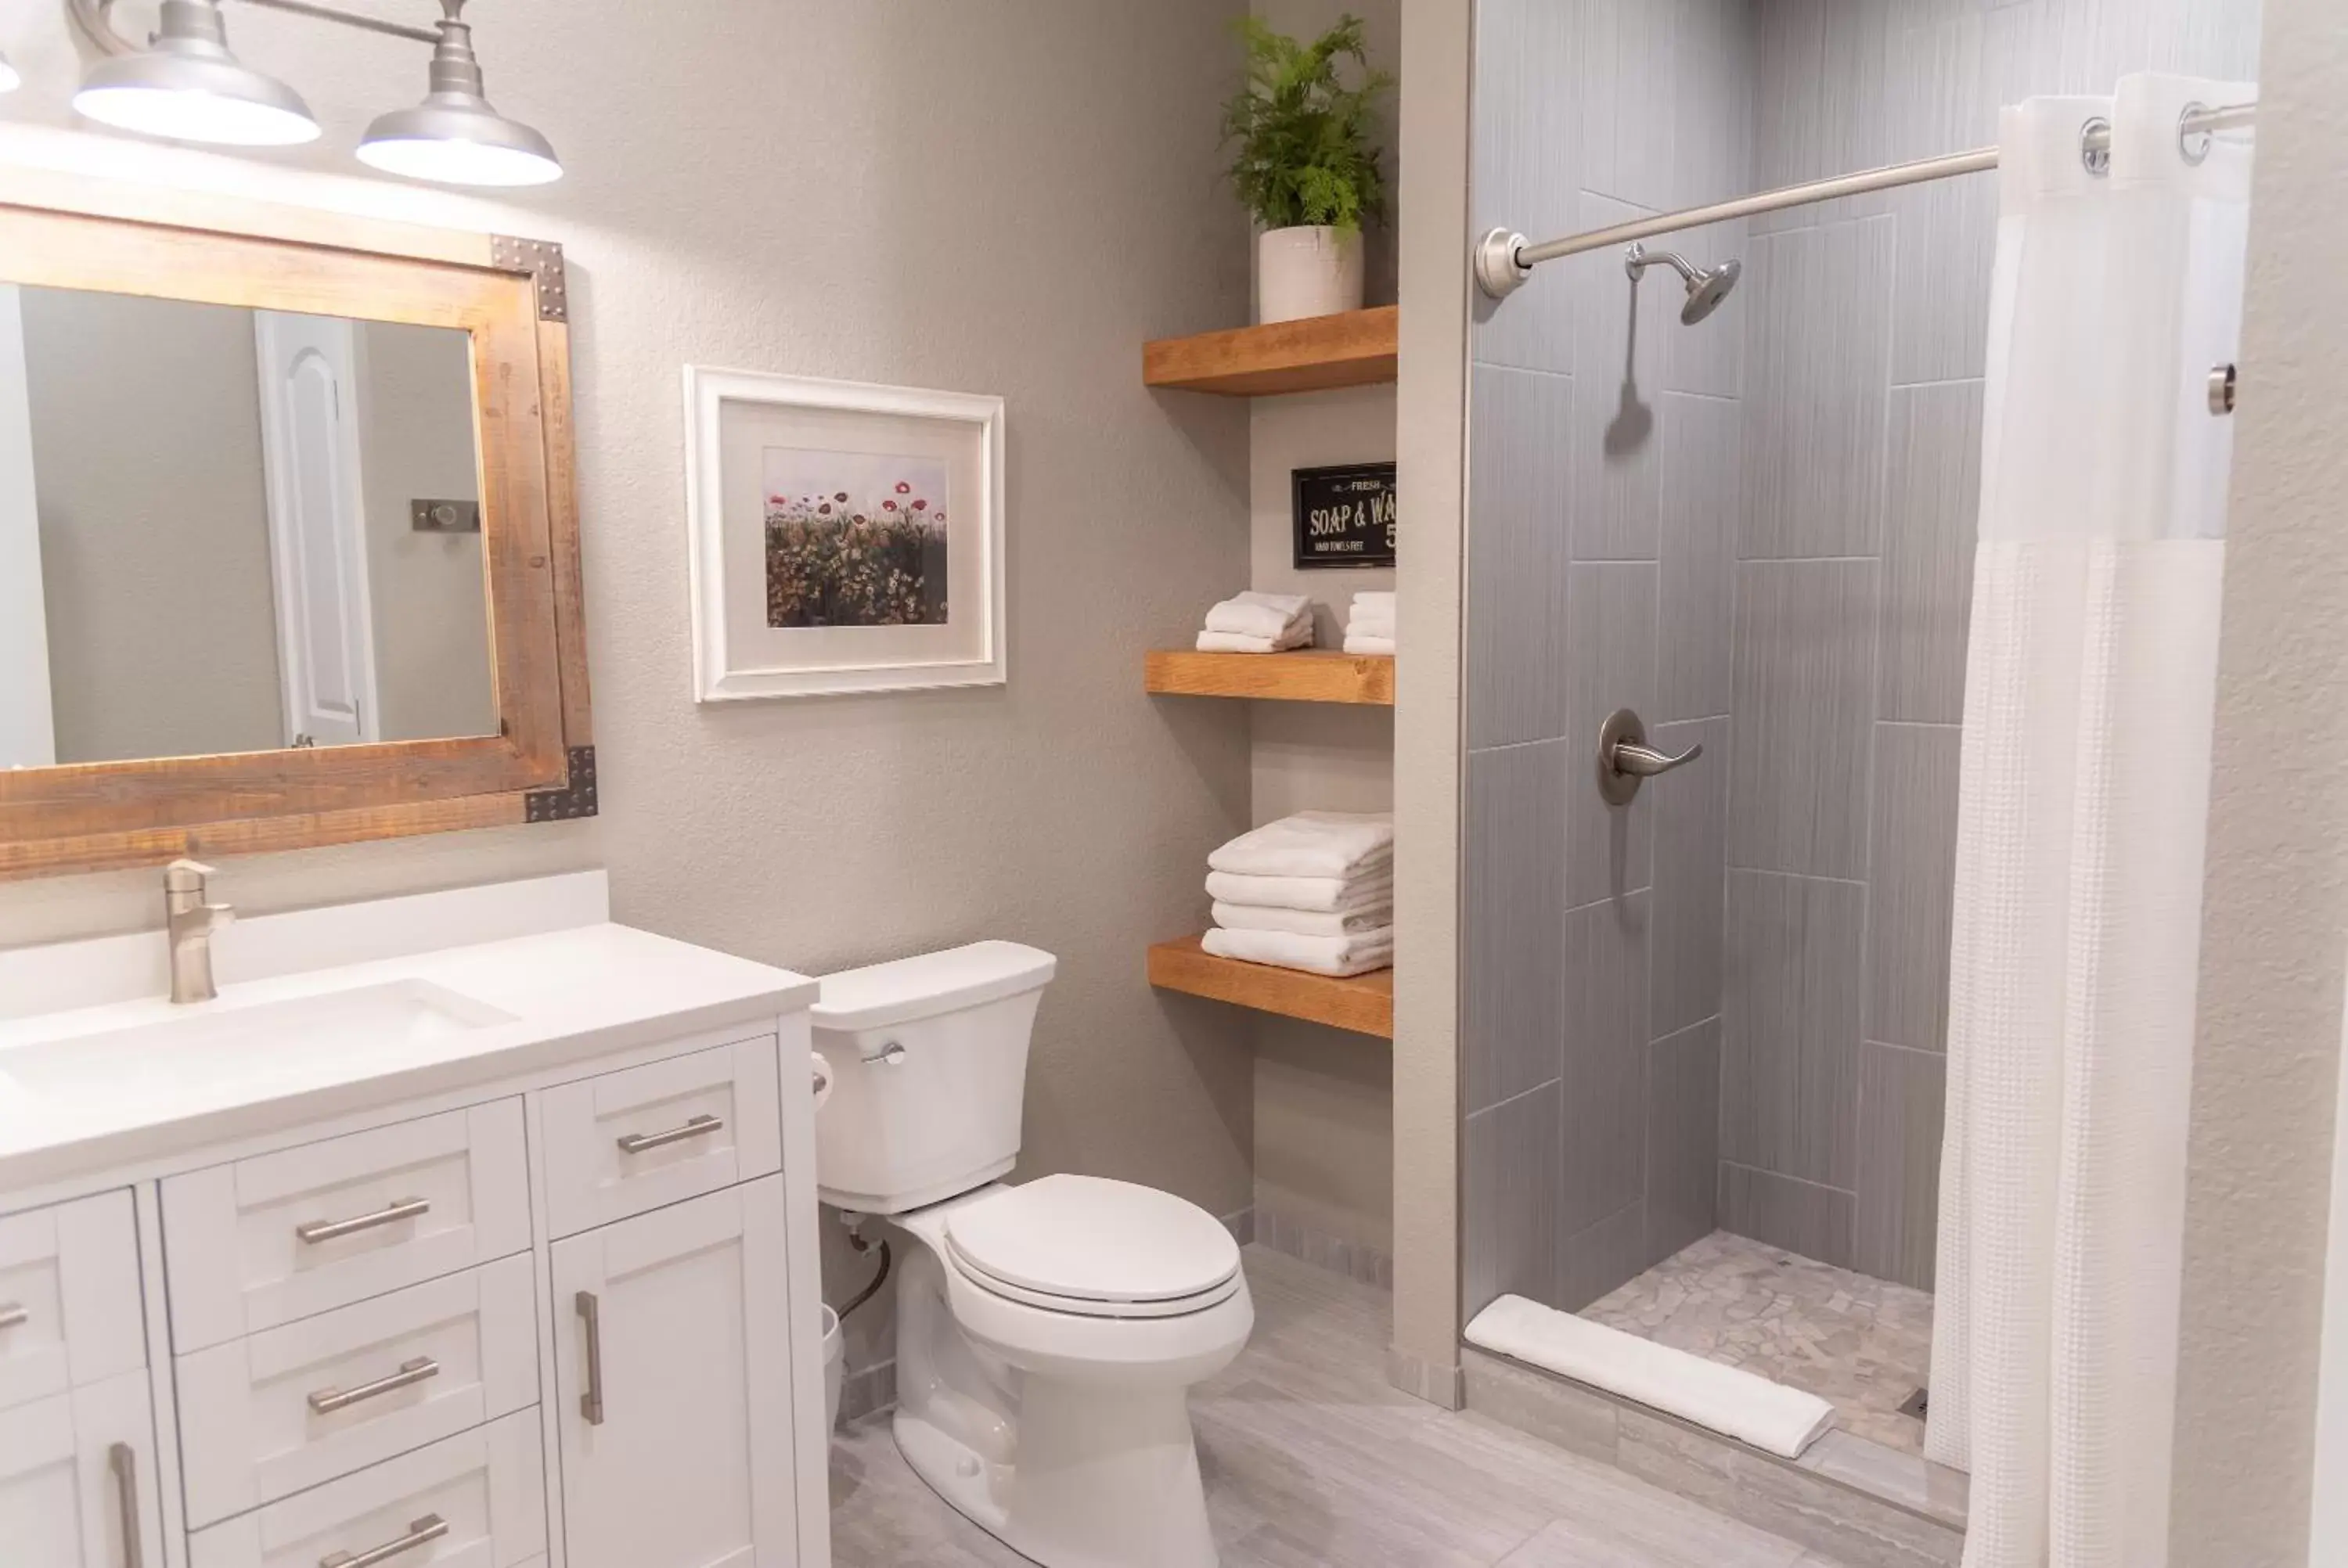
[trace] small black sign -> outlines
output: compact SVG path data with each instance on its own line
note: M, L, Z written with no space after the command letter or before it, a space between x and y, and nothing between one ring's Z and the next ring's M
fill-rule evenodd
M1294 543L1293 564L1296 568L1392 567L1395 561L1396 465L1391 462L1292 470Z

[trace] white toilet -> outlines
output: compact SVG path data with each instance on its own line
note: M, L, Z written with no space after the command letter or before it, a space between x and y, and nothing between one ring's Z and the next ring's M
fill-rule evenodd
M1019 1151L1024 1081L1033 1019L1056 960L1035 948L993 940L828 976L813 1011L814 1042L832 1073L833 1090L819 1126L819 1187L823 1202L851 1212L889 1216L904 1234L897 1276L897 1444L918 1474L958 1511L1045 1568L1210 1568L1216 1563L1187 1405L1188 1389L1228 1366L1245 1343L1254 1317L1237 1245L1214 1215L1156 1189L1094 1177L1055 1174L1016 1187L999 1184Z

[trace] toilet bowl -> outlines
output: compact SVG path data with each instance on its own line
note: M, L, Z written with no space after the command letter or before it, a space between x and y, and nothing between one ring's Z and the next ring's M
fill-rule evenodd
M828 977L814 1013L815 1044L832 1071L833 1094L819 1129L818 1191L827 1204L886 1218L902 1235L898 1279L896 1442L917 1474L953 1507L1045 1568L1211 1568L1216 1560L1188 1409L1189 1388L1227 1367L1244 1345L1254 1317L1236 1242L1214 1216L1169 1193L1103 1178L1060 1173L1015 1186L997 1182L1015 1159L1029 1027L1055 960L1035 949L996 941Z

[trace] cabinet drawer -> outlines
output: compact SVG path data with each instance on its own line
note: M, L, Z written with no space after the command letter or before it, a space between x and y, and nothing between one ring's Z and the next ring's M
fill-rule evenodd
M180 1358L177 1366L188 1518L198 1528L537 1403L538 1361L531 1258L524 1254Z
M0 1217L0 1410L101 1381L145 1365L142 1293L131 1194L124 1189L67 1204Z
M58 1396L0 1412L0 1562L11 1568L109 1568L131 1562L162 1563L160 1512L155 1490L154 1427L147 1373L136 1370ZM136 1535L135 1553L125 1540Z
M174 1348L180 1355L527 1249L530 1244L530 1215L520 1101L510 1099L289 1149L166 1180L161 1188Z
M339 1553L359 1557L413 1539L414 1547L379 1559L389 1568L427 1563L433 1568L522 1568L546 1551L545 1480L539 1415L534 1407L191 1534L189 1568L314 1568Z
M551 1236L569 1235L781 1169L777 1039L768 1037L687 1055L550 1089L540 1097L546 1157L546 1202Z

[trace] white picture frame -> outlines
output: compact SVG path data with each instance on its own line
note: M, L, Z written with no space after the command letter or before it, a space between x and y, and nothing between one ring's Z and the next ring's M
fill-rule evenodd
M684 369L691 610L695 702L709 702L997 685L1007 683L1004 399L994 396L690 365ZM776 528L787 527L788 483L830 467L841 473L879 474L893 464L931 481L884 487L901 495L942 483L932 580L924 569L885 612L897 620L799 619L804 599L777 580L790 571L778 561Z

